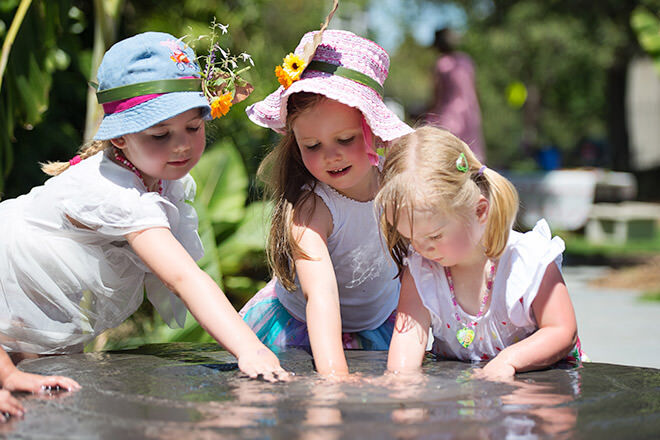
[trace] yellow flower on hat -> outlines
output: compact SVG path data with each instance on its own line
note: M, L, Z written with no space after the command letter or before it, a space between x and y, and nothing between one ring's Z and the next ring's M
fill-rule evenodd
M278 65L275 69L276 76L279 82L284 88L288 88L293 82L299 80L307 65L301 57L290 52L284 59L282 65Z
M290 52L284 59L283 68L288 74L293 82L299 79L306 66L306 64L301 57Z
M227 114L232 106L232 94L229 92L217 97L215 97L211 103L211 112L212 118L218 118L223 116Z

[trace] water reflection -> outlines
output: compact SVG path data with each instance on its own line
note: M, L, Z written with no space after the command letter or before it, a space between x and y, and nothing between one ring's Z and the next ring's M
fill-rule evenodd
M507 434L518 436L529 436L533 434L543 437L551 436L553 438L568 438L573 436L578 414L577 406L571 405L580 395L580 371L561 370L559 374L555 374L552 381L546 380L538 382L531 380L516 380L513 384L515 388L509 393L501 396L502 409L505 416L503 425L507 426Z
M523 374L504 384L471 379L472 366L458 362L436 362L429 358L423 364L423 374L405 377L383 374L386 364L386 352L347 352L350 370L359 373L346 383L321 379L313 370L310 356L304 352L294 351L282 353L282 365L296 373L295 379L287 383L271 383L249 380L235 368L235 359L214 347L185 345L169 346L162 352L151 346L143 355L139 351L94 355L79 355L35 360L20 365L24 370L48 374L61 374L66 371L84 386L83 390L57 402L30 396L21 397L28 411L24 419L4 425L36 437L44 433L52 436L73 437L95 432L109 438L149 436L163 439L189 437L214 438L298 438L314 440L331 440L347 438L569 438L603 438L613 431L636 430L642 419L645 432L660 432L660 370L593 364L574 370L554 369ZM60 421L69 418L85 421L60 428Z

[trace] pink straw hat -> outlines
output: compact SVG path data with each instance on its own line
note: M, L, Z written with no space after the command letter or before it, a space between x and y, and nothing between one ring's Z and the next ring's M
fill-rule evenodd
M360 110L373 133L383 141L390 141L413 131L410 127L399 119L385 104L382 97L382 88L389 70L389 57L385 50L375 43L347 31L337 30L326 30L309 66L303 72L299 80L294 81L287 89L282 86L261 101L246 108L247 115L254 123L281 133L285 131L287 112L287 100L290 95L300 92L307 92L319 94ZM311 41L318 31L306 33L295 50L295 55L302 56L305 44Z

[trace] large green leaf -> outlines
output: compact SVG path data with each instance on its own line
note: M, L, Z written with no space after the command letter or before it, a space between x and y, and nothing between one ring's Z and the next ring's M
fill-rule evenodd
M211 221L215 223L237 223L244 217L244 208L247 198L248 178L245 166L239 153L233 144L226 142L222 142L215 145L206 152L191 173L197 183L198 189L194 204L196 208L204 207Z
M222 277L222 269L218 252L214 228L205 206L200 203L196 210L199 220L199 225L198 230L204 250L204 256L198 261L198 265L222 288L223 284Z
M244 217L235 233L218 245L218 252L222 267L226 274L234 274L240 271L241 263L248 253L255 252L259 252L263 253L265 249L268 223L272 209L271 205L263 202L254 202L247 207Z

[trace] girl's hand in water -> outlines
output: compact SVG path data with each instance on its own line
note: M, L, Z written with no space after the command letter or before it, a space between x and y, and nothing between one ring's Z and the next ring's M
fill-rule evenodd
M263 379L269 382L287 381L290 380L292 375L281 367L278 359L274 353L263 345L262 347L255 350L247 350L238 357L238 363L239 369L253 379Z
M507 362L500 361L496 358L487 363L483 368L476 368L473 373L473 378L494 381L503 382L512 380L516 372L515 368Z
M337 373L332 371L323 375L319 374L320 378L331 383L346 383L353 384L364 383L366 379L364 375L358 372L356 373Z
M4 423L8 421L10 417L19 417L23 416L24 412L24 408L18 400L12 396L10 392L4 389L0 390L0 423Z
M12 391L25 391L35 393L47 392L47 391L60 389L68 391L74 391L78 390L82 387L74 380L63 376L46 376L35 374L27 373L14 368L14 371L10 372L4 379L2 385L5 390Z

